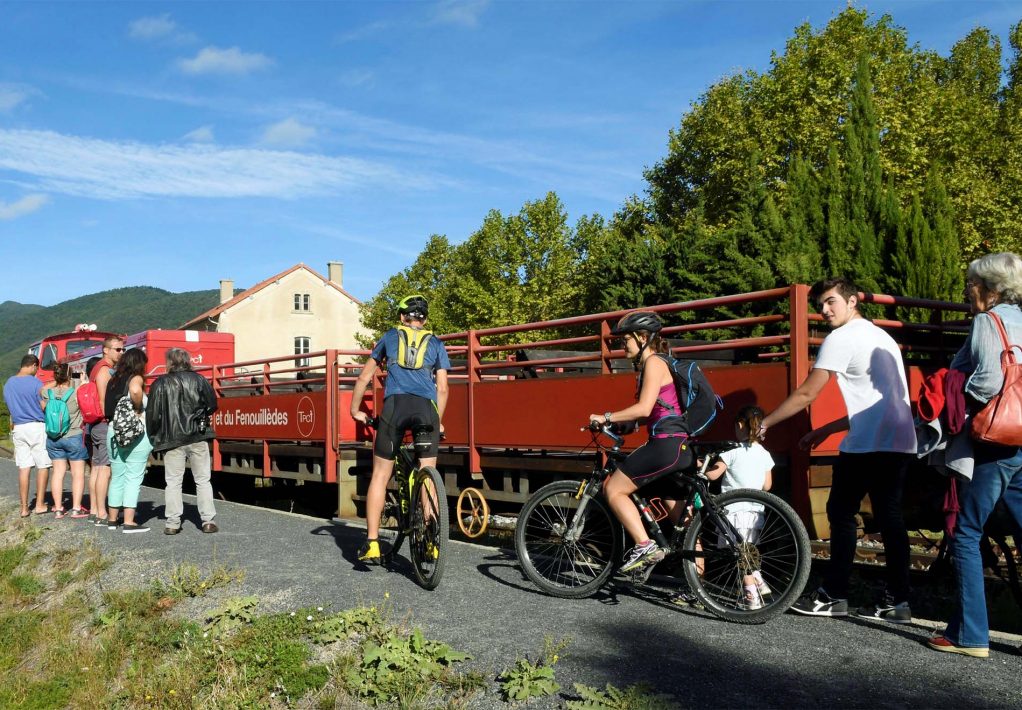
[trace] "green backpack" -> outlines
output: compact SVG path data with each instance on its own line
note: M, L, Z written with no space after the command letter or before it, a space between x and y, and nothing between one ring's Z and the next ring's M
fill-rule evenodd
M75 392L75 388L69 388L63 396L57 396L53 389L47 390L47 402L45 408L45 431L48 437L53 440L59 440L70 430L71 418L67 403Z
M398 336L398 352L395 364L406 369L421 369L424 365L424 359L427 352L430 339L433 335L431 331L412 328L402 324L397 326Z

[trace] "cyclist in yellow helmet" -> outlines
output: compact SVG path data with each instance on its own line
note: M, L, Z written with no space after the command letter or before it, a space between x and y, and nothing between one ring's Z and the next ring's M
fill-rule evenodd
M358 560L365 562L380 562L381 554L377 536L388 483L393 471L396 453L407 430L424 425L433 427L430 431L416 434L415 446L420 466L435 466L442 427L441 422L448 396L447 372L451 365L446 351L439 339L424 327L428 314L428 302L421 294L406 296L398 305L400 323L385 333L375 345L355 384L350 413L353 419L366 424L369 417L359 407L378 367L385 365L387 373L383 406L374 446L373 472L366 499L367 539L358 554Z

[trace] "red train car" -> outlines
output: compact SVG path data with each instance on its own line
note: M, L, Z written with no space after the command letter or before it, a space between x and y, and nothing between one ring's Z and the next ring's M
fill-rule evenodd
M32 344L27 352L40 358L40 367L37 377L45 383L53 380L53 366L60 362L69 362L73 373L84 375L88 359L102 355L102 343L108 337L117 335L123 338L127 349L139 348L146 352L148 359L147 382L151 382L165 372L166 351L177 346L189 352L194 369L209 374L213 365L222 366L234 362L235 355L233 334L188 330L148 330L127 336L105 331L98 331L94 325L79 324L72 332L48 336ZM220 367L219 373L228 376L233 373L233 369Z
M73 331L48 336L32 344L27 351L40 359L40 366L37 377L45 383L53 381L53 367L59 362L77 359L80 354L86 351L101 350L103 341L108 337L117 334L109 332L97 330L95 325L77 324Z

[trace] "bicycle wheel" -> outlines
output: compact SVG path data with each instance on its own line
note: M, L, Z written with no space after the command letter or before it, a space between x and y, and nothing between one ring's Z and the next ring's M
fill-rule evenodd
M388 488L380 521L378 536L383 562L390 562L397 553L403 543L407 529L406 518L409 498L405 497L402 502L402 490Z
M437 587L441 579L446 562L449 531L448 504L445 487L439 472L434 467L422 467L415 475L410 505L410 521L409 538L410 554L416 579L423 588L431 590Z
M623 530L602 498L588 498L581 521L574 521L580 502L576 497L581 483L573 481L557 481L541 488L528 499L518 519L515 535L516 553L526 574L533 583L550 595L566 598L578 598L591 595L608 580L620 560Z
M801 521L791 507L775 495L762 491L740 489L727 492L712 499L712 506L720 517L715 517L705 505L696 513L685 535L683 546L685 553L700 552L699 558L685 560L683 566L686 579L692 591L709 611L726 620L750 624L763 623L788 609L803 591L810 571L810 546L807 533ZM747 539L734 544L727 533L734 531L733 523L722 523L723 518L734 522L743 513L752 513L757 522ZM762 596L758 609L746 601L743 580L758 570L767 590Z

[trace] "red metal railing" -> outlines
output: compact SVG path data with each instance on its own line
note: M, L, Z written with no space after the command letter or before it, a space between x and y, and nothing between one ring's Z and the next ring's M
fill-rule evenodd
M480 472L482 455L486 447L578 449L578 435L565 426L551 433L555 417L581 416L589 400L605 402L630 395L630 366L622 350L614 348L609 327L627 311L613 311L537 323L519 324L440 336L454 362L449 375L452 385L447 417L448 444L466 449L468 469ZM358 445L367 437L349 418L350 390L368 350L330 350L243 362L213 368L214 389L234 421L261 422L287 418L287 426L225 424L226 413L217 426L218 440L241 439L263 442L263 476L272 475L270 441L297 441L324 444L325 481L335 481L337 457L342 447ZM711 382L725 390L727 378L745 376L755 402L766 383L771 391L760 400L767 407L805 381L811 367L810 352L823 338L810 330L823 319L808 310L808 286L798 284L783 288L655 306L648 309L666 316L678 314L690 319L706 314L706 320L669 325L663 332L668 338L704 336L703 341L674 342L673 353L693 355L743 353L719 367L709 366ZM932 356L952 352L969 326L959 319L966 305L877 294L864 294L862 301L883 306L923 309L931 314L928 323L910 323L881 319L874 322L902 337L907 354ZM783 441L770 442L790 452L793 502L800 511L808 510L809 455L795 445L808 426L807 417L782 430ZM518 372L524 368L541 375L579 378L575 387L565 387L559 379L527 380ZM379 412L383 394L382 374L364 406ZM493 411L515 421L495 434ZM541 406L537 399L557 389L563 399ZM736 316L719 310L751 307L762 313ZM612 391L590 379L611 374ZM523 418L517 408L536 406L535 416ZM516 352L530 350L528 361L518 361ZM727 369L738 361L753 370ZM219 447L215 447L215 465L220 464ZM950 313L960 320L945 320Z

